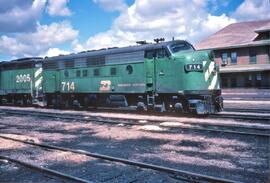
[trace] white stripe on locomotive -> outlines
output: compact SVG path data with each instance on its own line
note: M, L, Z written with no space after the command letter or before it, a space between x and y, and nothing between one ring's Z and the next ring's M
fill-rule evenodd
M43 77L42 76L37 80L35 82L35 88L38 88L39 89L42 82Z
M208 67L208 68L205 72L205 81L208 81L209 78L213 72L215 68L215 62L211 62Z
M211 89L215 89L216 84L218 80L218 75L216 72L214 76L212 79L211 83L208 88L208 89L213 90ZM217 86L218 88L220 87L218 86Z
M40 75L41 75L43 70L44 69L40 68L39 69L35 71L34 77L36 78Z

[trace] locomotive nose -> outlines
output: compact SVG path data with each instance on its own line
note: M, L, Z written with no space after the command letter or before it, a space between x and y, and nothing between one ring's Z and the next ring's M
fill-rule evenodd
M214 59L214 55L213 51L208 50L206 51L196 51L196 53L185 52L187 53L177 55L176 58L182 64L182 68L185 74L184 74L183 78L185 89L191 91L199 91L206 90L204 91L211 90L220 89L219 86L218 66L215 62Z

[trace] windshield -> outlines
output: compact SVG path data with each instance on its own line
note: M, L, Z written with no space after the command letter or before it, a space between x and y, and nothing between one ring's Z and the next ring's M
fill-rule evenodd
M179 43L178 41L178 43L174 43L170 45L170 49L172 53L174 53L187 50L194 50L194 49L190 44L183 42Z

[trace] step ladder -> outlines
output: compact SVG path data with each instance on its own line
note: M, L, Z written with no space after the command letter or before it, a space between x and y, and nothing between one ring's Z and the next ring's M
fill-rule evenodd
M154 109L155 103L155 98L154 94L149 94L151 95L147 95L147 108L150 109Z

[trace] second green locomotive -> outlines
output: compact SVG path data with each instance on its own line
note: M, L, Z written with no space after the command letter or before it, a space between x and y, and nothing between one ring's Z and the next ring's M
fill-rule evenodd
M21 105L31 105L33 102L36 103L39 101L42 101L43 96L42 95L42 58L36 57L38 58L28 58L18 59L8 62L0 62L0 104L5 103L11 103Z

